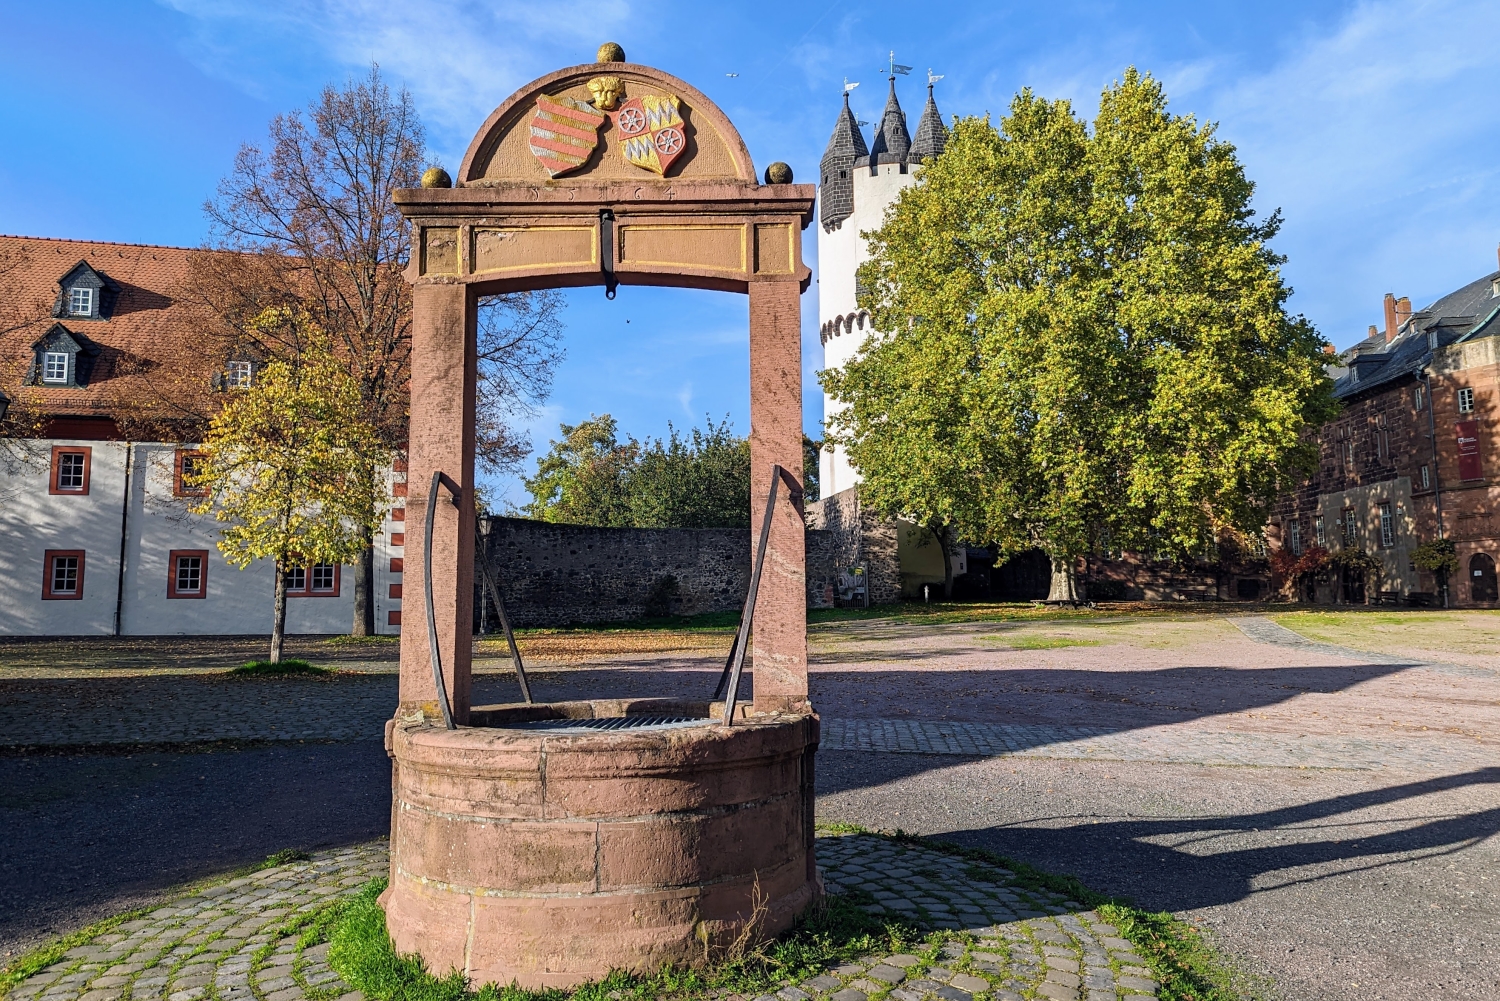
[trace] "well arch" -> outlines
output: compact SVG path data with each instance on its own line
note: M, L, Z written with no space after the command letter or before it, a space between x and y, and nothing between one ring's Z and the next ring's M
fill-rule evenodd
M800 507L802 452L800 295L811 279L801 255L801 233L812 221L813 185L758 183L748 149L727 116L697 89L653 67L618 61L569 67L533 81L499 105L476 134L452 185L400 190L394 200L412 226L413 316L405 571L409 579L402 633L399 708L386 733L393 760L392 881L384 900L397 948L422 953L436 973L454 966L475 979L559 987L618 969L702 957L702 941L737 934L762 900L763 931L785 927L818 893L812 846L812 756L818 737L807 688L804 531ZM554 736L504 729L521 709L470 706L475 514L473 501L477 302L489 293L593 285L678 285L747 295L751 396L752 525L761 525L776 466L792 481L772 509L751 642L755 671L753 699L733 728ZM444 482L432 519L430 568L424 559L429 484ZM429 633L421 583L430 570L434 629ZM657 145L643 153L637 129L645 120ZM431 652L436 650L446 699L435 681ZM455 729L443 726L441 701L448 701Z

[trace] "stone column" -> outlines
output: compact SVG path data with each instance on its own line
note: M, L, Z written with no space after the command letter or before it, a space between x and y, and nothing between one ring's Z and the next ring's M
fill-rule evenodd
M472 616L475 532L473 493L475 440L476 347L475 300L462 284L427 284L414 286L408 469L408 491L405 533L399 703L401 716L420 708L429 718L441 720L430 660L423 580L425 517L432 474L440 470L459 488L460 502L456 508L449 490L439 485L433 537L433 591L438 651L456 723L466 723L470 704Z
M794 281L752 282L749 287L751 448L751 516L752 550L758 543L773 464L780 464L797 485L798 497L792 498L785 481L779 489L754 617L752 642L755 712L807 711L805 544L800 499L802 476L802 436L800 288Z

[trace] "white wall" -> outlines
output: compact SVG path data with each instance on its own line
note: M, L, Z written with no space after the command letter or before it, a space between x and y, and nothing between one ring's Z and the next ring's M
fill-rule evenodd
M60 439L39 441L0 439L0 635L67 635L112 634L114 630L120 550L120 516L124 493L125 446L119 443ZM84 550L83 595L77 600L43 600L44 552L49 549ZM51 448L59 445L92 449L87 495L49 495Z
M274 570L266 560L240 570L228 564L216 548L220 528L212 517L189 514L183 499L172 496L176 445L65 440L18 441L0 439L0 635L79 635L115 633L119 595L119 632L124 635L215 635L270 634L273 618ZM293 634L348 634L353 618L354 569L342 567L338 596L289 597L286 627ZM43 600L44 550L80 549L85 551L83 597L77 600ZM49 495L51 449L58 444L92 449L88 495ZM403 548L390 546L390 528L403 528L387 519L387 529L377 537L374 580L377 633L398 634L401 627L389 624L389 611L401 608L401 599L390 599L390 585L402 579L389 571L391 556L400 557ZM181 549L207 550L207 595L202 598L168 598L169 553ZM127 451L131 454L128 511L125 475ZM122 527L126 531L124 574L120 573ZM387 474L391 483L404 482L404 474Z
M899 164L880 164L873 176L867 167L853 169L853 214L831 233L818 228L819 329L836 318L859 313L855 292L855 271L868 257L866 243L860 234L880 228L901 190L915 182L914 167L903 173ZM820 457L820 495L826 497L854 486L859 479L843 448L837 447L831 453L825 450ZM829 337L824 344L824 369L840 367L851 358L869 334L856 326L855 332ZM825 422L844 406L825 394L824 404Z

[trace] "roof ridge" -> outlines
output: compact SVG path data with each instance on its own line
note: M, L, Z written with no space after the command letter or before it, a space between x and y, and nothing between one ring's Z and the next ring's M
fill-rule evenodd
M132 247L146 249L167 249L187 251L210 249L197 246L191 247L145 243L133 243L121 241L101 240L90 240L71 238L0 233L0 239L34 240L47 242L109 246Z

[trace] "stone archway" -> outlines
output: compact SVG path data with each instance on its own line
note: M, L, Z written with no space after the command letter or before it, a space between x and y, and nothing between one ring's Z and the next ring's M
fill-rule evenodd
M405 572L408 611L402 623L399 709L386 734L395 769L388 924L399 949L421 953L436 973L455 967L478 982L519 980L525 986L564 986L618 968L649 969L666 960L693 960L709 944L758 921L760 932L785 928L818 893L812 853L812 757L818 738L807 690L804 530L800 507L802 452L800 298L811 277L801 258L801 232L812 220L814 186L758 182L747 148L728 118L699 91L660 70L625 62L616 46L614 61L560 69L519 89L480 127L452 184L399 191L395 201L414 229L410 282L414 298ZM745 725L637 734L552 737L505 721L630 715L631 706L577 703L548 709L470 706L470 652L474 559L474 427L477 299L487 293L616 284L694 287L748 295L751 394L752 525L761 525L775 465L797 483L774 506L753 622L754 689ZM442 480L442 499L431 518L432 631L421 602L429 486ZM443 727L434 649L456 728Z

